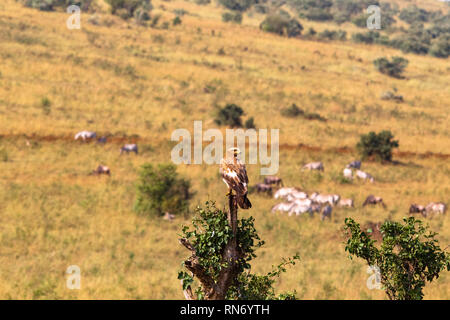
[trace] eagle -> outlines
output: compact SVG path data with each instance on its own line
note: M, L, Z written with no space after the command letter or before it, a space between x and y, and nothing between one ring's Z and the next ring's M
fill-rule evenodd
M226 195L231 195L233 190L236 192L236 197L238 205L243 209L248 209L252 207L251 203L247 197L248 191L248 178L245 166L238 158L238 155L242 152L237 148L231 148L227 150L226 157L221 160L220 169L220 173L223 179L229 190L229 191Z

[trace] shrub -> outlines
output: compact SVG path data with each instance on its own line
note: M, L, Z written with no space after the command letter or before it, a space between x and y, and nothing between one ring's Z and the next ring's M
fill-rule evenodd
M409 6L401 11L399 17L401 20L405 21L410 24L413 24L422 22L426 22L429 20L430 16L430 12L429 12L414 5L410 6Z
M306 12L304 15L308 20L317 21L326 21L333 20L333 15L326 11L322 9L319 9L315 8Z
M242 14L239 12L226 12L222 14L222 21L227 22L232 22L240 24L242 21Z
M178 176L175 165L171 164L160 164L155 167L151 164L144 164L141 168L139 175L139 181L137 187L137 198L134 207L136 212L153 216L162 216L166 211L175 214L188 211L189 200L194 196L190 189L190 181Z
M256 127L254 122L254 118L253 117L249 117L251 118L247 119L244 125L245 128L248 129L255 129Z
M136 14L140 17L145 17L144 12L149 12L152 8L150 0L105 0L110 5L112 14L115 14L125 19L132 17Z
M393 148L398 148L399 144L398 140L392 140L394 137L390 131L381 131L380 133L370 132L366 134L361 135L360 140L357 144L356 147L360 155L363 160L374 157L379 161L392 161L392 152Z
M379 273L376 275L390 300L422 300L425 283L430 282L439 277L439 273L445 269L450 270L450 256L443 251L435 238L437 234L430 231L424 226L420 220L411 217L403 219L404 223L392 222L388 221L381 225L382 243L378 249L374 244L375 241L360 229L360 225L350 218L345 219L345 229L349 236L345 249L349 254L366 260L369 266L378 268Z
M249 7L255 3L255 0L219 0L219 3L229 10L240 11L242 12L247 10Z
M446 35L448 36L443 36L436 40L431 46L429 51L430 55L441 58L446 58L450 56L450 35Z
M237 105L235 104L227 104L227 105L219 110L217 117L214 121L219 125L226 125L232 127L242 127L242 122L241 117L244 113L243 109Z
M301 34L303 28L301 24L295 19L290 19L282 15L278 14L271 14L264 19L260 25L260 29L266 32L274 33L280 35L286 35L289 37L295 37Z
M392 77L401 78L401 75L408 64L409 62L408 60L401 57L393 57L391 61L384 57L375 60L374 63L375 66L381 73L386 74Z
M338 30L337 31L335 30L329 31L331 30L324 30L324 31L319 33L318 36L319 39L326 40L338 40L345 41L346 39L346 31Z
M290 107L281 110L281 114L286 117L291 117L291 118L300 116L300 115L304 114L304 111L297 106L296 104L292 104Z
M178 16L177 16L172 20L172 24L175 26L181 24L182 22L181 18Z
M374 44L375 43L379 44L388 45L389 43L389 38L386 36L380 34L380 32L374 31L368 31L370 32L362 33L357 33L352 35L352 40L356 43Z
M183 264L189 272L180 271L177 278L182 281L183 290L190 293L197 300L210 299L253 300L295 299L295 291L291 293L276 294L274 288L275 280L286 270L286 266L295 264L300 258L298 254L293 257L283 261L275 267L267 275L259 275L252 272L250 263L256 256L255 251L264 245L255 228L253 217L238 219L236 223L236 230L230 227L226 212L216 208L214 203L206 202L206 208L198 207L192 223L192 229L187 226L183 226L181 243L193 253ZM225 258L228 251L235 252L238 247L236 260L231 262ZM191 288L194 283L194 275L200 282L196 288ZM229 281L223 281L224 276L230 277Z

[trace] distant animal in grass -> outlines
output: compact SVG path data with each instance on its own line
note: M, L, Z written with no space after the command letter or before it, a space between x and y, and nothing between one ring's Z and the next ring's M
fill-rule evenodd
M100 137L98 140L97 138L97 143L101 144L105 144L107 141L107 137L105 136Z
M283 186L283 183L281 178L274 176L267 176L266 178L265 176L264 182L265 184L270 185Z
M282 202L284 203L279 203L272 207L271 211L274 213L278 211L289 212L294 205L294 203L290 202Z
M302 169L315 170L324 171L324 167L322 162L311 162L313 163L309 163L303 166Z
M340 199L339 203L337 204L341 207L348 207L353 208L354 206L354 201L351 199Z
M98 175L104 174L109 175L111 174L109 167L103 165L99 165L95 170L93 170L91 174Z
M255 186L257 193L265 193L271 195L272 193L272 186L268 184L263 183L259 183L255 185Z
M324 204L328 203L329 204L333 206L337 204L339 202L340 198L340 196L335 194L334 195L326 194L320 194L316 192L315 191L312 195L311 193L310 199L317 203Z
M298 190L295 188L289 187L291 188L284 187L279 189L275 192L274 197L276 199L285 198L290 194Z
M78 132L75 136L75 140L82 139L83 141L90 140L96 138L96 132L86 131L80 131L82 132Z
M322 221L326 219L327 218L331 219L332 211L332 207L329 205L327 205L322 209L321 214L321 219Z
M348 164L347 164L346 168L350 168L359 169L361 168L361 161L360 161L354 160L356 161L353 161Z
M297 199L308 199L308 194L302 191L296 190L294 190L286 196L286 199L289 201L293 201Z
M413 204L411 204L409 211L410 214L414 214L419 213L423 215L425 212L425 207L421 205Z
M361 179L370 181L372 183L374 182L374 178L369 174L360 170L357 170L356 172L356 176Z
M125 144L120 150L120 154L123 154L124 152L128 153L133 152L136 154L138 154L138 148L137 144Z
M372 195L369 195L366 199L363 204L363 208L364 207L367 205L375 205L380 204L384 207L382 208L386 208L386 205L381 197L376 196Z
M349 179L347 180L352 180L353 178L353 173L351 169L347 168L346 167L343 171L343 174L344 178Z
M175 216L174 214L170 214L169 212L165 212L164 216L163 217L164 221L165 220L171 221L174 220Z
M425 208L424 214L423 212L424 217L427 217L433 214L445 214L446 210L446 205L443 203L430 202Z

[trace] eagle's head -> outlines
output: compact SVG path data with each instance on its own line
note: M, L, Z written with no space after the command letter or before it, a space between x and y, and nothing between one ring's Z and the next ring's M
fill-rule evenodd
M238 148L232 147L234 148L229 148L227 152L227 155L231 157L237 158L241 153L240 149Z

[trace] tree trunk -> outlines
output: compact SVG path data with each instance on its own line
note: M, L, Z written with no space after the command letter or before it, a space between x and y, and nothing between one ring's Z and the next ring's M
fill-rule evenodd
M224 300L227 292L229 288L238 274L238 267L237 263L240 257L236 236L237 228L237 217L238 207L236 199L236 196L231 194L229 197L229 208L227 212L227 217L228 223L231 228L233 235L228 242L225 247L222 255L222 259L221 263L226 263L227 267L222 269L216 282L208 275L205 272L199 263L194 249L187 239L179 239L180 243L193 253L190 258L184 262L185 267L199 280L203 290L205 300ZM190 287L188 287L184 292L185 298L189 300L194 300L195 298Z

